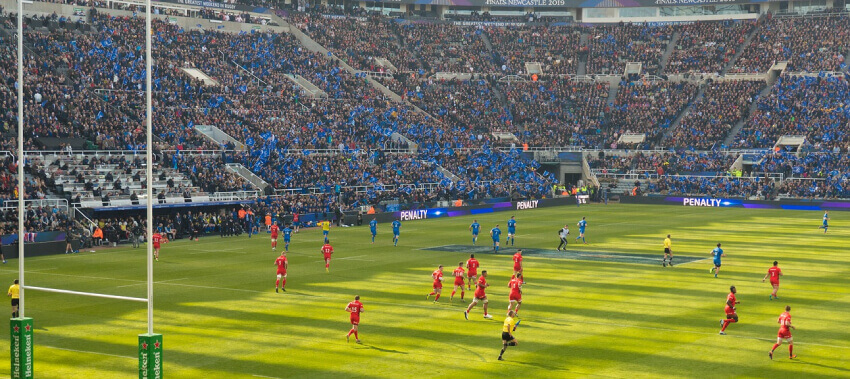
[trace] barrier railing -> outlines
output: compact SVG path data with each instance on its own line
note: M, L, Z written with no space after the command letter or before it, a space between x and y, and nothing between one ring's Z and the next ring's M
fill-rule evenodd
M55 206L66 211L69 209L68 202L66 199L49 198L51 199L35 199L25 200L24 203L25 207L33 206L34 207L47 207L51 208ZM18 200L3 200L1 209L9 209L13 208L17 210Z

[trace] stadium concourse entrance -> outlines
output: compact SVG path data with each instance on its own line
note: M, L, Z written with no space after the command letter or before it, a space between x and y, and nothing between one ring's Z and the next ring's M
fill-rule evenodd
M601 252L574 250L561 251L545 249L529 248L522 248L523 256L537 256L547 258L554 258L603 262L658 265L660 254L637 254L625 252ZM439 246L420 249L422 250L463 253L464 255L473 254L513 255L513 246L509 249L503 249L498 253L494 253L492 248L487 246L449 245ZM688 263L708 259L702 258L676 255L677 264Z

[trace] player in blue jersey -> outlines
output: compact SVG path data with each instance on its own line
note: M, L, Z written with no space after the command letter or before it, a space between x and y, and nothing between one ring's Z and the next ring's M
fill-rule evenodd
M477 221L477 219L476 218L470 226L469 225L469 230L471 230L472 234L472 239L473 245L475 245L477 241L478 235L479 235L480 225Z
M507 225L508 229L506 243L509 241L511 242L511 246L514 246L516 231L516 222L514 216L510 216L512 217L507 221Z
M286 225L282 232L283 234L284 241L285 247L285 251L288 252L288 247L290 244L291 240L291 236L293 232L293 229L288 225Z
M576 242L579 238L584 242L582 243L587 244L584 236L586 227L587 225L586 217L583 217L577 224L579 228L579 236L575 238Z
M400 231L401 223L399 219L397 219L392 222L393 238L394 247L395 245L396 247L398 242Z
M714 273L715 278L717 278L721 265L721 258L725 256L720 243L718 243L716 248L711 251L711 255L713 256L713 260L714 266L710 271L710 273Z
M829 216L827 211L826 210L823 216L822 226L819 227L819 229L822 228L824 229L824 234L826 234L827 233Z
M373 218L369 223L370 230L371 234L371 239L372 239L371 243L374 244L375 239L377 231L377 223L376 218Z
M492 237L493 243L494 252L497 253L499 249L501 230L499 229L499 225L497 224L490 232L490 236Z

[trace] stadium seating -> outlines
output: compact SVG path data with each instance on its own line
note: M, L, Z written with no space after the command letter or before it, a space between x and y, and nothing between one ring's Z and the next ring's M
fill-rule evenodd
M361 10L301 4L307 13L289 12L284 17L356 70L309 49L290 33L232 33L183 29L160 20L154 20L155 148L171 151L166 156L184 179L172 192L223 192L255 189L250 183L220 167L226 161L240 163L283 192L331 192L342 183L346 208L384 201L462 197L544 196L554 180L533 161L515 154L511 147L677 148L682 158L653 154L590 161L592 169L622 172L655 172L664 191L690 192L713 184L744 196L761 196L778 186L746 181L671 179L667 174L724 173L729 167L732 154L700 151L720 147L729 138L735 148L770 149L784 135L804 135L806 150L844 152L847 145L848 94L847 78L832 71L846 71L843 53L847 51L848 16L763 17L756 21L712 22L659 26L623 24L609 25L470 27L444 22L398 21ZM26 97L27 149L39 149L41 137L81 137L100 150L143 150L143 19L94 13L92 29L28 27L25 36L28 52ZM13 23L3 17L0 71L5 79L0 95L2 132L9 136L14 129L14 49L8 35ZM761 80L682 80L662 75L682 73L765 72L777 61L789 60L786 71L812 73L782 76L763 99L756 96L766 83ZM226 157L190 152L220 149L224 145L195 131L198 125L213 125L247 147ZM579 72L622 76L627 62L640 62L643 73L620 79L575 76ZM380 77L381 82L402 98L402 102L376 88L362 71L391 73ZM56 182L33 183L43 193L77 187L63 177ZM308 93L291 79L297 75L315 85L324 94ZM647 136L642 144L620 143L620 137L631 132ZM525 63L540 62L544 72L533 79L526 73ZM184 68L198 69L216 83L205 83L185 73ZM476 74L471 78L440 79L436 72ZM338 201L315 198L315 210ZM1 148L12 151L16 140L5 137ZM112 195L134 189L122 184ZM841 178L845 169L829 166L839 172L829 177ZM827 167L826 161L814 160L808 164ZM802 187L788 181L777 188Z
M848 121L850 121L850 86L845 76L785 76L778 79L770 94L760 99L756 110L733 144L738 147L751 148L772 148L782 135L797 135L806 136L806 143L822 150L831 150L835 148L845 148L850 140Z
M677 29L680 34L676 47L669 59L665 71L669 73L683 73L687 72L702 73L720 73L723 69L733 58L745 41L747 37L756 27L755 22L745 21L734 22L730 21L722 23L714 22L700 22L682 26Z
M850 19L846 13L839 15L796 17L774 17L768 16L760 20L760 25L755 38L737 61L730 72L764 72L774 64L783 61L789 61L789 72L805 71L809 72L828 71L846 71L845 55L849 41L847 37L850 33Z
M746 115L751 104L756 100L756 95L766 83L759 81L751 81L742 80L738 81L711 82L705 84L703 96L697 99L672 135L668 143L681 148L710 149L721 146L725 137L736 123L740 122Z

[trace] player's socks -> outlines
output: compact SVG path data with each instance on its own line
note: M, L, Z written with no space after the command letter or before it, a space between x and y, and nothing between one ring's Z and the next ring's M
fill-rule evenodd
M442 294L437 293L439 294L436 294L436 296L434 302L437 302L439 299L441 295Z
M503 346L503 348L501 350L500 354L498 358L498 360L503 360L503 358L502 358L507 346Z
M276 288L279 287L280 281L280 279L276 280Z
M450 299L454 299L453 298L456 293L456 291L452 291L450 298Z
M359 337L358 332L359 331L355 330L353 331L356 339L359 343Z
M461 300L465 299L464 298L465 293L463 290L461 293Z
M771 350L771 353L775 351L780 345L781 344L777 343L775 344L774 344Z
M790 344L789 347L789 356L793 359L795 357L796 357L793 353L793 344Z

